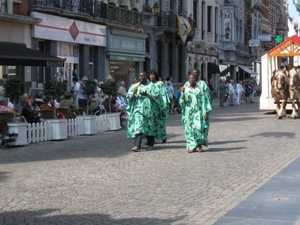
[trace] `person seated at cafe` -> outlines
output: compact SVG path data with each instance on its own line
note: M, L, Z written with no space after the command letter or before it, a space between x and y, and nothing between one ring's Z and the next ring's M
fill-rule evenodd
M34 106L34 100L33 96L28 96L28 94L25 94L21 97L23 105L21 116L25 116L24 117L28 123L38 123L44 121L40 116L40 113L37 109L36 111L36 106Z
M41 106L40 104L40 109L54 109L54 107L50 104L50 100L54 98L51 96L43 96L43 102L44 102Z
M95 112L99 110L99 105L101 104L100 102L100 98L95 96L96 95L90 95L89 98L89 113L93 115Z
M41 91L39 91L35 92L35 96L34 94L35 100L35 105L39 107L43 104L44 104L43 97L43 95Z
M10 136L15 136L15 134L9 131L9 128L6 121L5 121L3 117L1 117L1 113L14 113L14 110L7 107L8 103L8 98L4 97L5 96L0 96L0 133L2 133L3 139L6 140L10 140Z
M62 100L61 101L59 105L62 108L66 108L70 109L69 111L69 115L65 115L69 118L76 118L76 114L77 115L79 114L78 110L75 106L75 104L72 98L71 99L72 93L68 91L67 91L65 92L64 93L64 99Z

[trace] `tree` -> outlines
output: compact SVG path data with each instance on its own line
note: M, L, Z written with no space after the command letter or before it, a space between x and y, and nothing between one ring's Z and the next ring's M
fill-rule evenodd
M92 79L88 79L85 85L82 85L83 92L87 97L87 116L89 113L89 98L90 96L95 94L97 89L97 85L95 81Z
M110 100L111 98L113 93L116 93L118 91L119 85L118 86L117 82L106 82L102 84L101 85L100 87L104 94L108 95L109 97ZM111 112L111 104L109 104L109 112Z
M5 96L11 98L11 101L12 99L14 106L16 102L16 98L22 96L20 95L24 94L24 84L23 80L18 77L11 77L13 78L9 78L4 85L5 92ZM15 114L14 112L14 116L15 118Z
M43 84L44 91L44 95L47 97L48 97L52 96L54 100L55 99L64 94L65 90L65 86L60 82L59 82L56 80L49 80ZM54 105L54 118L56 118L56 109Z

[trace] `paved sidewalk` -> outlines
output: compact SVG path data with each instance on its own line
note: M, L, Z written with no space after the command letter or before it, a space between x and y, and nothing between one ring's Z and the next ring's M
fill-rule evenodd
M132 152L133 140L126 139L126 129L94 135L77 137L62 141L54 141L28 145L23 147L11 147L0 150L0 224L7 225L55 225L169 225L256 224L297 224L300 215L299 204L299 159L300 155L299 142L300 138L299 127L299 120L292 120L288 118L277 120L274 114L268 114L258 109L258 98L254 98L256 103L220 108L216 99L213 100L213 107L209 137L209 146L201 153L187 153L180 114L170 115L167 124L168 139L166 144L157 142L153 151Z

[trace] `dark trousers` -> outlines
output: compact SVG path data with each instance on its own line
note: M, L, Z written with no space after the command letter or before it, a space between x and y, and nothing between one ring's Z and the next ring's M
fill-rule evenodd
M137 134L135 137L135 146L140 148L141 147L142 135L143 134Z
M9 128L7 124L4 120L0 120L0 131L2 134L4 136L8 134L8 130Z
M219 106L224 106L225 98L225 93L220 93L220 99Z
M153 147L155 142L155 140L154 136L147 136L147 142L148 146L149 146Z
M141 147L142 135L143 134L137 134L135 137L135 146L140 148ZM148 146L154 146L155 139L154 136L147 136L147 142Z

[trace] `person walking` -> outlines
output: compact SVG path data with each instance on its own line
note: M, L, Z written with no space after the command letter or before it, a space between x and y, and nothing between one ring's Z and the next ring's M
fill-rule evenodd
M226 85L224 80L220 80L219 85L219 96L220 94L219 99L220 99L219 104L220 107L224 107L225 97L227 86L228 85Z
M168 96L170 104L168 105L170 105L169 110L170 108L170 114L174 114L174 109L175 103L174 98L175 94L174 92L174 88L171 82L172 81L167 81L167 85L166 89Z
M197 77L193 74L189 74L188 79L189 85L185 85L182 91L180 102L182 109L182 122L184 127L184 131L187 144L186 147L188 149L188 153L198 152L202 152L203 150L202 146L208 146L208 134L210 123L209 114L212 109L210 99L203 87L199 85Z
M155 116L155 122L156 126L154 127L155 129L155 138L159 140L162 140L163 143L166 143L167 139L166 126L166 121L168 117L168 116L170 101L169 97L167 93L166 88L163 82L159 80L159 77L157 71L153 70L152 69L149 73L149 79L159 90L159 98L157 101L158 104L154 104L155 110L154 108Z
M227 89L228 87L229 102L229 106L234 106L234 99L236 95L235 92L234 84L234 80L230 80L230 82L228 84Z
M236 104L238 105L243 104L239 101L241 101L241 97L243 92L244 92L244 90L242 82L243 81L239 81L236 85L236 91L237 95L236 98Z
M151 82L147 81L147 72L143 71L139 73L139 78L140 82L132 86L129 90L126 95L128 106L126 110L129 117L128 124L127 134L127 138L135 138L135 147L132 148L132 151L139 152L141 148L141 144L142 138L147 138L148 145L147 150L152 150L154 145L155 137L154 139L155 131L155 109L158 107L154 106L158 99L159 93L159 89Z

